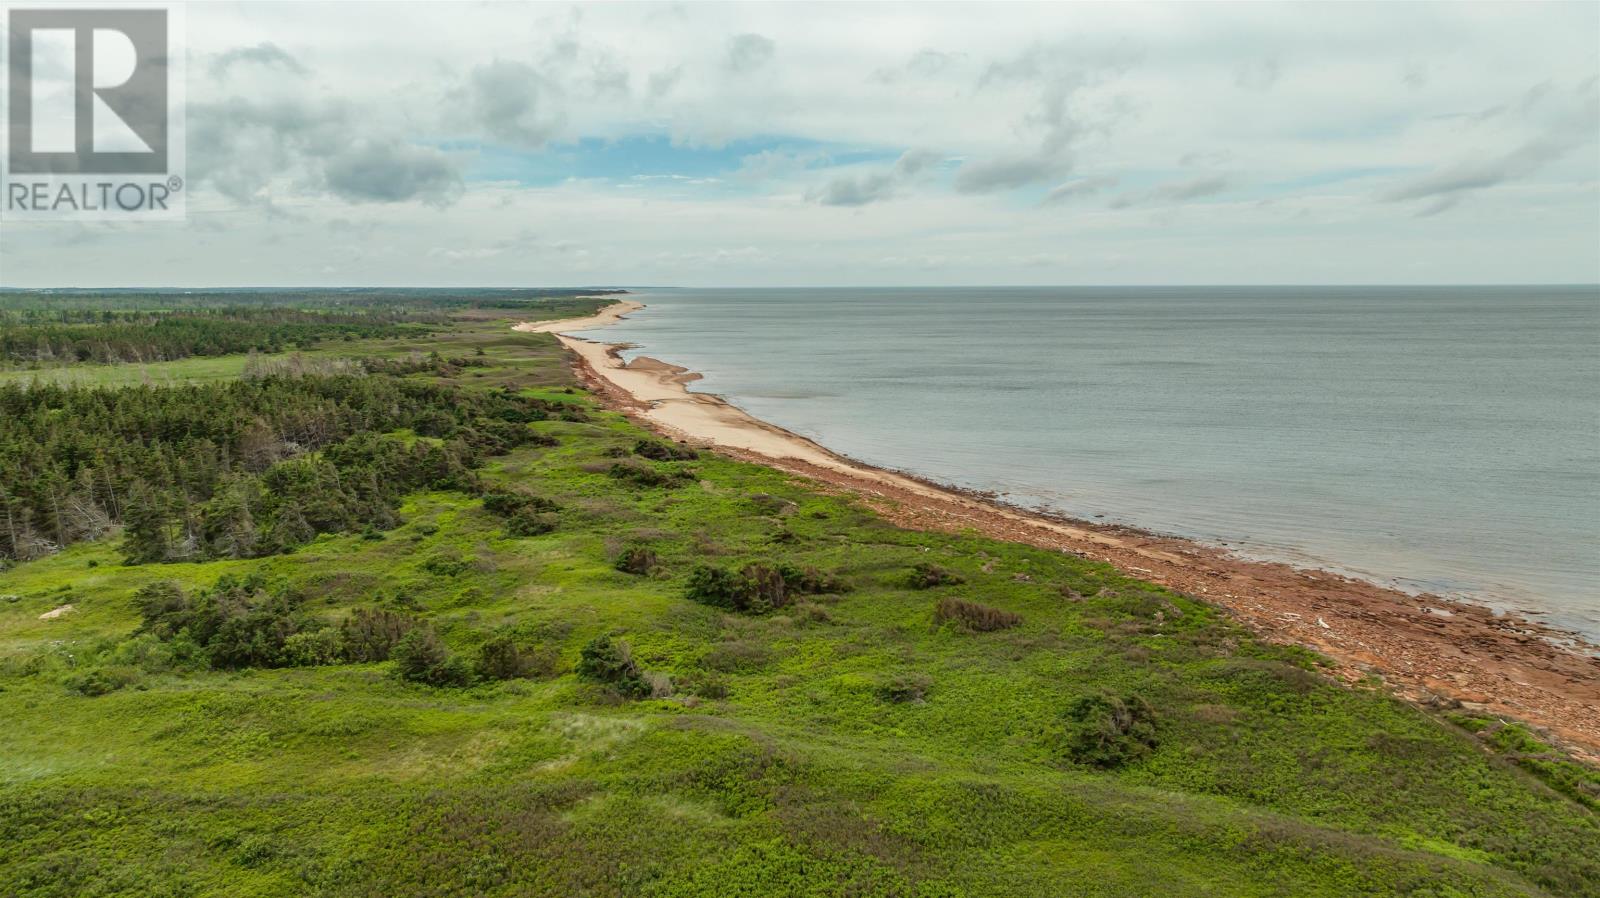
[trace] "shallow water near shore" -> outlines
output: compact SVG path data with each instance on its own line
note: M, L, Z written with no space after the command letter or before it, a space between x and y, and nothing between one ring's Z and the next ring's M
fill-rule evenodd
M692 385L856 459L1078 517L1118 522L1228 545L1245 554L1348 572L1406 589L1437 592L1536 614L1548 624L1600 636L1600 287L1364 288L984 288L648 290L637 295L649 307L589 338L638 344L625 354L658 357L705 375Z

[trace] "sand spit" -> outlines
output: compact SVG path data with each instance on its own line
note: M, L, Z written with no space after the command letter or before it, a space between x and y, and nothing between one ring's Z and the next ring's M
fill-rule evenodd
M549 333L587 329L612 324L629 313L644 308L644 304L629 300L621 300L603 308L593 316L583 318L555 320L538 322L524 322L514 325L513 329L520 332L541 333Z
M952 531L971 529L989 536L1041 546L1109 562L1127 573L1206 600L1224 609L1264 638L1306 646L1333 658L1338 675L1353 684L1375 674L1404 698L1428 704L1454 703L1531 723L1581 757L1600 763L1600 649L1524 618L1496 615L1486 608L1433 596L1417 596L1333 573L1241 558L1224 549L1183 539L1019 510L985 497L852 461L798 435L755 418L715 396L689 392L684 385L699 377L683 368L646 357L623 363L616 346L558 334L558 339L577 356L580 378L609 404L664 435L808 478L828 489L852 493L891 520L906 527ZM590 318L516 326L524 331L565 332L611 324L644 305L622 300Z

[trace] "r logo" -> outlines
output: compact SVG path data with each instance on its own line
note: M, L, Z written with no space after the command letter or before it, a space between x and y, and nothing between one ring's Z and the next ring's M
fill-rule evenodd
M157 9L38 10L11 10L9 20L9 170L11 174L163 174L168 172L169 120L169 80L168 11Z

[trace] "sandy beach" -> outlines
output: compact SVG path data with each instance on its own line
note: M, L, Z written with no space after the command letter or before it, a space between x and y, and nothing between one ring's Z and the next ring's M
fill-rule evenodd
M513 329L520 332L537 333L550 333L594 328L612 324L627 314L644 308L644 304L629 300L620 300L605 307L591 317L534 322L524 322L514 325Z
M990 499L853 461L798 435L755 418L715 396L685 389L699 375L648 357L623 363L617 346L569 336L567 332L605 326L645 306L625 299L588 318L516 324L518 331L552 333L576 355L581 379L609 404L667 436L809 478L827 489L852 493L891 520L906 527L977 532L1106 561L1130 574L1209 601L1267 639L1304 645L1331 658L1338 676L1355 685L1376 677L1405 699L1435 706L1457 704L1530 723L1578 755L1600 763L1600 661L1596 648L1523 618L1433 596L1417 596L1329 572L1245 559L1224 549L1188 540L1019 510Z

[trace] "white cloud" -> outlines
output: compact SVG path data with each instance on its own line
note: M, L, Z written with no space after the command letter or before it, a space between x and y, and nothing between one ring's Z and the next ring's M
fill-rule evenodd
M521 62L498 59L472 69L460 94L470 115L475 132L517 147L536 149L558 134L564 122L557 87L532 66Z
M905 153L891 166L885 169L875 169L861 173L836 176L817 188L807 191L806 199L826 205L843 206L859 206L890 199L941 160L940 154L924 150L910 150Z
M776 53L775 41L760 34L746 33L731 38L728 43L726 66L734 75L743 75L754 71L768 64Z
M567 281L780 283L921 281L933 269L947 282L1600 280L1594 36L1600 16L1596 5L1042 5L888 4L827 6L825 15L792 5L296 4L192 4L187 39L208 77L190 83L191 222L185 227L75 229L7 224L0 246L0 283L49 284L80 278L107 284L329 282L518 284ZM646 136L725 159L719 169L674 170L668 161L616 155ZM96 263L86 269L72 241L93 239ZM531 229L545 240L503 243Z

